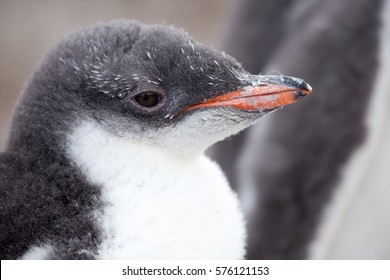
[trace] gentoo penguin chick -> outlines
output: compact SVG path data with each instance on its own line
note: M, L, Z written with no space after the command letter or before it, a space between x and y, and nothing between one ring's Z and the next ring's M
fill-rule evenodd
M161 25L145 25L132 21L121 20L93 25L68 36L45 57L28 82L16 108L7 148L0 156L1 211L0 246L2 259L138 259L239 259L244 257L246 233L242 214L236 197L218 166L203 155L204 150L212 144L246 128L270 111L293 102L311 92L310 86L300 79L283 76L254 76L243 70L239 63L229 56L198 43L181 30Z

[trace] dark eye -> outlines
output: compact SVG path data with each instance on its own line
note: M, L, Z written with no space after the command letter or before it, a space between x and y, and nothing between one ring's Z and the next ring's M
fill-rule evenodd
M162 96L158 93L150 91L146 91L148 92L143 92L135 96L134 99L137 103L144 107L153 107L159 104L162 99Z

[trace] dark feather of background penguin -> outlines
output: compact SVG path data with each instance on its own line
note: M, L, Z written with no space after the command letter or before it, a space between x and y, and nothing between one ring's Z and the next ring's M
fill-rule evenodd
M275 70L309 79L318 94L294 107L286 108L263 119L261 123L242 134L215 146L212 152L240 194L249 219L249 241L247 258L252 259L352 258L389 258L390 225L387 221L390 179L385 167L388 137L389 117L385 112L390 88L387 82L389 57L389 25L386 20L390 15L387 1L374 0L322 1L303 0L299 1L255 1L249 0L240 2L224 45L225 50L239 59L247 69L256 73ZM261 42L271 43L265 50Z
M311 87L301 79L278 75L250 75L232 57L196 42L183 31L164 25L145 25L135 21L120 20L107 23L98 23L68 35L42 60L26 85L16 107L6 151L0 155L0 259L239 259L245 256L246 232L243 215L236 197L219 167L202 154L207 147L251 125L268 113L280 107L294 102L311 92Z

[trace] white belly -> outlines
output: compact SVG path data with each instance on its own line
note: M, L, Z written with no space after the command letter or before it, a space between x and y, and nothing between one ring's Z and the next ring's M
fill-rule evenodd
M111 137L91 123L87 123L77 129L70 143L70 154L92 183L102 186L105 206L96 216L100 221L103 232L103 240L97 257L103 259L242 259L245 254L245 225L236 195L232 192L219 167L204 156L191 159L179 159L143 145L130 145L120 139Z

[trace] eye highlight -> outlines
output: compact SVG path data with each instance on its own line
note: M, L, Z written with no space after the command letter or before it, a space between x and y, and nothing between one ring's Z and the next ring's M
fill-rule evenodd
M163 99L162 95L156 92L150 91L145 91L135 96L134 99L138 104L144 107L150 108L151 107L157 106L162 100Z

